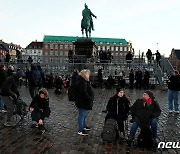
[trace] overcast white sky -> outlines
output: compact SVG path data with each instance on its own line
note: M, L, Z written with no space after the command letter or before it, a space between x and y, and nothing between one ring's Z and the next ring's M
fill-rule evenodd
M35 40L42 41L44 35L71 36L77 36L81 37L81 31L80 24L82 17L82 12L85 2L91 10L97 17L97 19L93 19L94 23L95 31L92 32L92 37L122 38L132 42L136 55L140 51L146 52L149 47L154 54L157 48L162 54L169 56L172 48L180 49L180 0L0 0L0 39L8 43L12 42L16 44L20 44L22 47L26 47L30 42Z

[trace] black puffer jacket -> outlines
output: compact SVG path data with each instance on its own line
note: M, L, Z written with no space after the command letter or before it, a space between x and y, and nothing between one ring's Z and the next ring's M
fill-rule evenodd
M129 106L130 104L129 100L125 97L118 97L117 94L113 96L113 98L112 96L108 102L107 107L108 108L106 108L108 112L108 113L109 118L111 116L115 118L118 116L125 120L127 118L130 108Z
M180 91L180 75L175 75L171 76L169 80L171 82L168 82L168 89L169 89L173 91Z
M93 89L88 81L86 81L83 77L79 77L78 81L77 82L77 89L76 94L77 94L75 103L76 105L76 107L81 108L88 110L92 110L93 105L94 95Z
M15 94L16 95L19 96L19 93L17 87L18 89L19 79L20 77L24 76L23 72L22 71L18 71L17 73L7 78L2 86L1 91L1 95L4 96L10 96L14 98L16 98Z
M33 99L29 107L35 108L34 109L35 112L39 110L43 110L42 111L41 119L44 120L45 117L49 117L51 112L50 108L49 107L49 98L42 98L38 95L36 95Z
M149 125L150 119L153 118L158 118L160 116L161 112L161 110L158 103L157 103L154 99L150 105L144 105L143 99L137 99L135 103L132 106L130 110L131 116L132 114L133 121L137 122L140 126L145 126Z

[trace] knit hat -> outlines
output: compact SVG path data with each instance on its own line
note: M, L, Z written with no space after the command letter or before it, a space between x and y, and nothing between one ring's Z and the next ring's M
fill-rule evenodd
M23 77L24 76L24 72L21 70L20 70L14 75L18 78Z
M118 87L117 86L116 91L118 94L120 91L124 91L124 88Z
M148 94L150 98L155 99L155 98L152 92L150 91L145 91L144 93Z

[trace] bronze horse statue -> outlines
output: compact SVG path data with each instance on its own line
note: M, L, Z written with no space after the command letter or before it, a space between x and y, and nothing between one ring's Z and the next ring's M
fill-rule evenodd
M85 33L87 38L90 37L91 37L91 31L92 27L90 23L90 20L88 19L82 19L81 24L81 29L83 38L84 36L84 31L85 29Z
M98 18L90 11L92 10L88 9L88 7L85 3L85 8L82 12L83 19L81 21L81 29L83 37L84 37L84 29L85 31L87 39L89 37L91 37L91 30L95 30L94 29L93 23L92 16L96 18ZM88 34L89 32L89 36Z

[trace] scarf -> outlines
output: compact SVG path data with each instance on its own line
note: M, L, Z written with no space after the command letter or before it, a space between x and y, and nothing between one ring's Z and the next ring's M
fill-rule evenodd
M152 103L152 98L150 98L146 100L144 98L144 104L146 104L151 105Z

